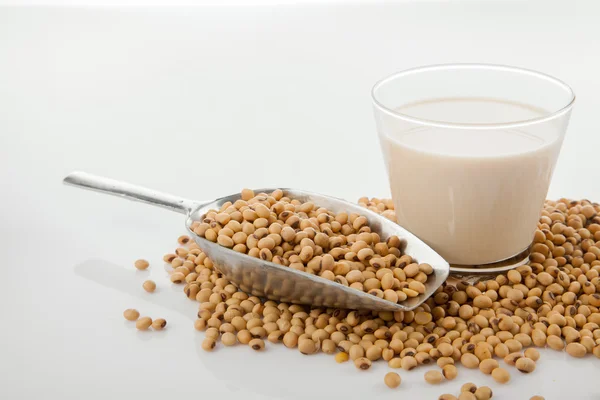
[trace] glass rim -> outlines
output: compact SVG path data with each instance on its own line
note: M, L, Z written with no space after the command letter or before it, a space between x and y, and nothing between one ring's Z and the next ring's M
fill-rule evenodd
M477 129L495 129L520 127L544 122L560 116L570 111L575 101L576 97L572 88L563 81L550 75L538 71L512 66L497 64L473 63L451 63L447 64L439 64L416 67L400 71L390 75L376 82L371 91L371 95L374 105L382 111L396 117L413 123L444 128ZM383 86L397 78L424 72L431 72L452 69L474 69L500 71L516 73L526 75L547 81L562 88L570 96L567 104L555 111L551 111L542 116L530 119L497 123L461 123L437 121L414 117L394 110L386 106L377 98L376 91Z

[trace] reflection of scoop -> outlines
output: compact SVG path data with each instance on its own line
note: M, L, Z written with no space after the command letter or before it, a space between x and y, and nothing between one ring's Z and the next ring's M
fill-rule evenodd
M429 263L433 268L433 274L425 284L425 293L397 304L323 278L234 251L198 236L189 227L211 209L218 209L228 201L234 202L240 198L239 193L208 202L198 202L184 199L126 183L81 172L73 172L64 179L64 183L140 201L186 214L186 227L199 246L214 263L217 269L230 281L247 293L279 301L337 308L364 309L379 311L399 311L412 310L421 304L435 292L447 278L449 273L449 264L440 256L423 242L400 226L375 213L354 204L335 198L293 189L283 189L284 195L304 202L309 201L335 212L360 213L368 218L371 229L383 238L396 235L403 240L403 252L413 257L421 263ZM269 192L276 189L260 189L255 192Z

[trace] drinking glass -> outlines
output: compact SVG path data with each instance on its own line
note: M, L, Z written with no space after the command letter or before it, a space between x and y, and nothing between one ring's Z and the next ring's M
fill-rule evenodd
M387 170L398 223L426 242L450 263L454 272L496 272L512 268L528 261L528 249L532 241L569 120L575 97L572 89L562 81L542 73L510 66L477 64L453 64L421 67L397 73L377 82L371 91L380 143Z

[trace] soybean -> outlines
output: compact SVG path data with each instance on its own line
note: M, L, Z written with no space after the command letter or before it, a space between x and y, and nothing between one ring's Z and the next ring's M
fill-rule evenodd
M481 362L479 366L480 371L487 375L491 374L493 370L499 367L499 362L494 359L486 359Z
M451 394L443 394L439 396L438 400L458 400L457 397Z
M353 361L357 369L364 370L368 370L371 366L371 361L368 359L364 357L361 357Z
M460 391L463 392L469 392L474 394L477 389L477 386L473 383L472 383L469 382L462 385Z
M151 325L154 330L161 330L165 328L167 324L166 320L162 318L158 318L158 319L153 320Z
M343 363L349 360L349 357L347 353L343 352L340 352L336 354L335 359L337 363Z
M446 364L442 369L442 373L445 379L450 380L454 380L457 376L458 375L457 368L452 364Z
M577 358L581 358L585 356L587 352L587 349L583 345L579 343L573 342L574 343L569 343L566 347L566 352L571 356Z
M256 351L260 351L264 349L265 348L265 344L263 340L259 338L257 338L250 340L250 342L248 344L252 349Z
M153 320L149 317L142 317L136 320L136 328L139 330L148 330L152 324Z
M201 346L203 350L208 352L212 351L215 347L216 345L216 341L213 339L208 337L204 339Z
M397 388L401 383L401 379L400 375L394 372L388 372L384 377L384 383L390 388Z
M236 344L237 340L237 338L235 334L231 332L226 332L222 334L221 338L221 342L226 346L232 346Z
M141 259L139 259L134 262L134 264L135 268L139 270L144 270L148 268L149 267L149 263L147 260Z
M140 314L137 310L133 309L126 309L123 313L125 319L129 321L135 321L139 318Z
M503 368L499 367L499 368L494 369L491 374L493 379L498 383L503 384L504 384L510 381L510 375L508 371Z
M470 353L463 353L461 357L461 361L462 365L466 367L466 368L473 369L478 367L480 362L479 361L479 360L474 354Z
M150 280L146 280L143 284L143 289L147 292L151 293L155 291L156 287L156 283L154 281Z
M426 372L424 376L425 381L430 384L437 384L441 383L444 379L444 377L441 372L440 372L436 370L431 370L427 372Z
M534 361L538 361L539 357L540 359L540 355L539 351L534 348L529 348L524 352L524 356L529 358Z
M529 373L534 371L536 367L535 361L529 358L525 357L520 357L522 358L517 359L515 365L518 370L523 373Z
M488 400L492 398L493 397L493 393L491 389L487 386L480 386L482 387L478 387L474 394L477 400Z

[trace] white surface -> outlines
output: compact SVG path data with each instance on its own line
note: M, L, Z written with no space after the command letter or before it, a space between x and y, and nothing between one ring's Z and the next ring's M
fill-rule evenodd
M537 371L525 377L512 370L514 382L507 386L497 385L488 377L461 369L458 380L432 388L421 381L425 368L402 373L403 386L392 392L381 383L388 366L381 362L362 374L350 364L336 365L329 355L307 356L273 345L263 354L251 354L248 348L219 349L210 355L198 349L203 336L192 329L196 306L167 281L161 254L174 249L176 237L183 232L183 220L178 214L62 186L60 180L69 171L78 169L127 180L193 198L209 198L251 186L288 185L355 199L362 195L385 196L388 192L370 107L369 89L378 78L400 69L439 62L496 62L542 70L571 83L579 97L549 196L600 199L597 162L597 95L600 91L599 6L594 2L472 2L259 8L131 9L123 11L111 9L0 9L0 181L3 187L0 214L0 313L0 399L142 399L236 397L247 399L358 398L435 398L443 392L455 393L466 380L492 385L497 399L526 399L537 393L552 398L600 399L597 381L600 365L597 359L573 360L560 353L544 351ZM149 316L166 318L170 324L165 332L137 332L120 314L130 306ZM136 272L131 263L140 256L152 261L149 272ZM159 284L156 294L144 294L140 283L149 276Z

